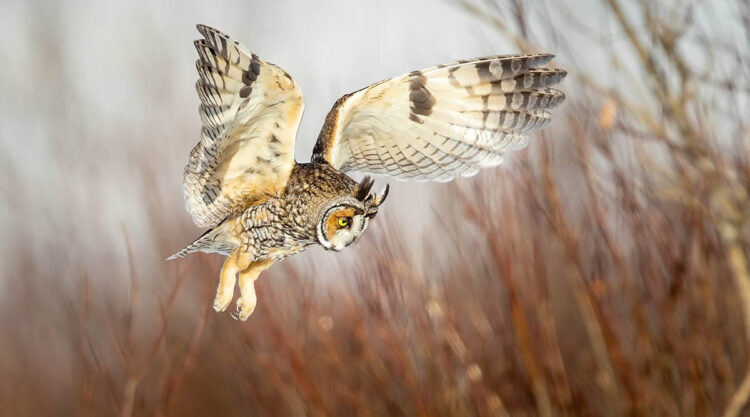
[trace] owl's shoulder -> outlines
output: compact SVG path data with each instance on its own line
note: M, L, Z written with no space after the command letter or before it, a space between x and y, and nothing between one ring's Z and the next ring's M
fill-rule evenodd
M356 187L357 183L345 174L337 170L327 163L297 163L291 174L285 190L286 195L309 194L315 194L332 192L337 194L343 191L348 191Z

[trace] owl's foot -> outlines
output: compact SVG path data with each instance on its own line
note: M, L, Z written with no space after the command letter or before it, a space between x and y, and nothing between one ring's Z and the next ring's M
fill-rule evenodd
M227 258L224 263L221 273L216 295L213 305L214 310L218 312L224 312L231 302L234 294L234 290L237 278L237 273L247 268L249 264L248 255L236 248Z
M236 314L232 316L236 319L243 321L246 321L253 312L257 304L257 296L256 296L253 284L250 284L252 289L252 295L247 295L243 292L242 296L237 299L236 304Z
M225 311L232 300L234 292L234 282L228 290L222 287L222 283L220 283L214 300L213 307L216 312L221 312Z
M257 295L254 287L254 283L262 271L268 268L272 264L272 260L263 260L251 263L245 270L239 273L239 285L241 294L236 303L236 318L244 322L252 314L257 304Z
M214 310L218 312L225 311L228 306L231 302L233 297L236 280L236 276L240 269L237 265L236 260L233 256L229 256L226 260L222 269L213 306Z

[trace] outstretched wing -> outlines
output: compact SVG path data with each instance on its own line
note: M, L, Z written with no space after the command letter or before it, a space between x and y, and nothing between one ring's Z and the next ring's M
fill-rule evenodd
M500 165L506 153L527 146L529 132L546 126L551 119L550 109L560 104L565 98L564 93L551 87L563 79L567 72L557 69L539 68L554 57L548 54L494 56L456 62L406 74L377 83L339 99L327 117L313 152L313 162L326 162L343 171L362 171L387 174L403 179L448 181L460 176L476 175L480 167Z
M262 60L228 35L204 25L196 26L204 38L194 42L200 58L195 62L200 77L195 84L201 103L199 109L202 124L201 141L192 149L184 175L184 188L187 209L197 226L213 227L227 217L283 189L294 166L294 142L304 105L302 93L289 75L278 67Z

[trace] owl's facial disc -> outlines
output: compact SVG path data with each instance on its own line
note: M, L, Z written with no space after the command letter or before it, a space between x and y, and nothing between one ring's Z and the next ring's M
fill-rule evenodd
M348 203L344 202L333 206L325 210L317 227L317 238L319 243L327 250L339 251L357 240L367 227L369 220L365 215L363 208L356 204Z

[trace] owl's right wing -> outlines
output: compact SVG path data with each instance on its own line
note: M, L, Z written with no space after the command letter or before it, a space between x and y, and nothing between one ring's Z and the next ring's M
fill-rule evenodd
M377 83L339 99L328 115L313 152L313 162L327 163L343 171L361 171L391 175L402 179L448 181L460 176L473 176L482 167L498 165L507 153L527 145L529 133L548 124L551 118L550 109L564 101L565 93L551 87L564 78L565 71L540 67L552 59L550 54L493 56L452 63L409 73Z
M228 216L233 215L283 189L295 164L293 153L295 138L304 107L303 94L290 76L280 68L262 60L228 35L204 25L197 25L198 30L204 37L194 43L199 55L196 65L199 75L196 87L201 103L199 110L202 123L201 141L192 149L184 175L184 189L187 209L197 226L214 227Z

